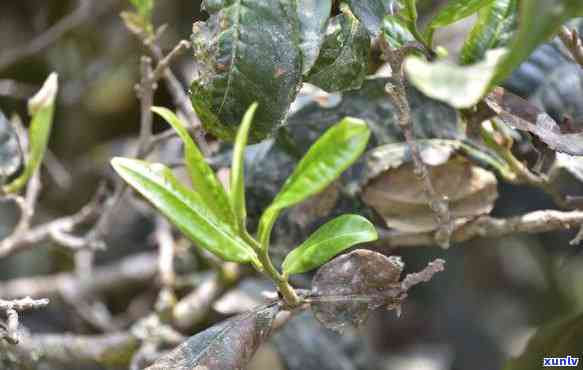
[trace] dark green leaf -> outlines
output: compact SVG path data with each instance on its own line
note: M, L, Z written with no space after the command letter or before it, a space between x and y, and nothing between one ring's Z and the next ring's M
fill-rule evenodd
M299 0L297 6L300 25L300 41L299 45L301 49L303 62L302 70L303 74L307 74L313 66L318 56L324 38L327 22L331 12L332 4L332 0Z
M10 181L13 177L17 175L22 168L24 160L22 151L17 133L3 113L0 111L0 186Z
M281 210L299 203L307 198L320 192L330 184L360 156L366 147L370 134L368 127L364 121L352 118L346 118L325 132L312 146L301 160L276 197L261 218L259 230L260 240L264 243L268 240L273 225Z
M306 82L309 82L327 91L340 91L360 88L368 71L368 57L370 46L370 39L361 22L348 12L334 17L329 23L324 42L316 63L306 78Z
M503 370L528 370L541 368L543 363L543 357L564 357L570 354L573 358L577 358L583 346L583 313L577 315L562 319L541 327L530 340L524 353L520 356L507 362ZM583 359L579 358L579 369Z
M235 225L234 215L226 192L223 186L207 163L204 157L179 118L171 111L162 107L154 107L152 111L164 118L173 128L178 134L184 144L184 157L185 163L190 173L192 183L195 190L200 196L206 207L213 211L217 218L228 224Z
M519 28L513 42L509 45L510 52L498 66L496 75L492 84L499 84L509 76L535 49L540 44L547 41L558 29L558 27L571 18L583 15L583 3L579 0L524 0L520 2Z
M486 59L482 62L467 66L460 66L446 61L428 62L418 56L411 56L406 59L404 67L409 81L426 95L432 98L445 102L458 109L472 107L487 93L499 62L505 55L505 49L490 50L486 55Z
M383 19L382 28L382 34L389 45L393 49L397 49L403 47L407 43L415 41L415 37L410 33L408 26L405 21L397 16L388 15Z
M3 192L10 193L17 192L24 186L37 170L41 164L47 147L52 126L55 106L55 100L58 89L58 76L53 72L47 79L41 89L28 103L29 112L32 116L32 120L29 128L28 153L24 170L21 175L3 188Z
M236 223L240 230L245 230L246 224L245 186L244 175L244 154L248 139L249 132L257 106L255 102L247 111L244 116L236 138L232 162L231 173L230 202L236 218Z
M207 3L207 9L212 12L207 23L195 23L192 39L194 52L198 66L199 76L192 82L191 90L193 106L207 130L222 139L230 141L234 140L242 117L249 106L256 101L259 105L250 136L250 142L256 142L270 135L274 129L282 123L295 96L301 80L302 70L302 55L299 45L299 22L297 18L296 2L291 0L236 0L230 1Z
M211 210L206 207L200 195L180 184L168 168L160 164L154 164L132 159L118 157L111 161L114 168L120 176L147 199L187 236L200 247L206 249L227 261L244 262L253 262L259 264L255 253L252 248L236 235L232 226L225 223L218 219Z
M443 27L456 22L473 14L483 7L491 4L495 0L449 0L444 8L440 10L438 14L432 19L428 26L428 29Z
M395 0L346 0L350 8L354 14L360 21L369 33L371 37L375 37L379 35L381 31L381 26L384 16L388 14L392 14L395 6Z
M282 266L284 273L289 274L299 274L313 269L323 264L344 250L356 244L368 242L378 239L378 235L375 228L366 218L356 215L344 215L338 217L322 226L315 232L303 243L286 256Z
M170 369L183 370L213 370L242 370L247 368L247 364L257 349L270 335L274 319L279 311L278 304L260 308L224 321L194 336L169 353L158 360L145 370L166 370Z
M489 5L479 10L478 15L478 19L464 43L461 53L460 60L462 64L470 64L478 62L484 58L486 51L497 48L506 46L510 40L517 25L517 15L518 9L517 4L517 0L496 0Z

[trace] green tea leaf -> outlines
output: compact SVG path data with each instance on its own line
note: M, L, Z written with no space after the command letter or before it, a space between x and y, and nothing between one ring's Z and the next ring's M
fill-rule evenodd
M569 354L573 356L580 353L581 348L583 348L583 313L577 315L562 319L541 327L529 341L527 347L522 355L507 362L503 370L529 370L539 368L543 365L543 357L563 357ZM581 366L582 359L579 357L579 366Z
M41 164L45 154L53 122L55 104L55 100L58 90L58 77L56 73L52 73L47 79L38 93L28 101L28 108L32 118L29 129L28 150L25 167L21 175L7 185L3 187L3 191L7 193L13 193L19 191L28 181L38 169Z
M231 172L230 203L235 214L236 220L236 224L241 230L245 230L246 222L245 188L244 177L244 155L247 144L249 132L254 115L258 105L254 103L249 108L245 114L237 135L234 148Z
M160 116L170 124L177 133L183 142L184 146L184 161L189 171L192 183L195 190L200 196L206 207L213 211L217 218L228 224L236 225L233 211L226 192L223 186L207 163L203 155L192 139L185 126L175 114L168 109L161 107L153 107L152 111Z
M492 3L478 11L478 19L464 43L460 58L461 64L470 64L478 62L484 58L486 51L506 46L509 42L517 25L517 19L518 11L517 0L496 0Z
M402 14L408 22L415 24L417 21L418 16L417 11L416 4L416 0L403 0L404 9L402 13Z
M415 38L409 30L407 23L403 19L396 16L388 15L383 19L382 28L382 34L385 39L389 45L393 49L398 49L402 47L407 43L415 41Z
M350 247L360 243L375 241L378 237L375 227L364 217L356 215L344 215L338 217L322 226L303 243L286 256L282 266L285 274L299 274L313 269L327 262L336 255Z
M206 207L201 196L178 182L170 169L160 164L155 164L137 160L117 157L111 161L113 167L120 176L147 199L175 225L183 233L200 247L209 251L226 261L243 262L252 262L259 265L255 251L237 235L232 227L218 219L210 209Z
M483 7L491 4L495 0L449 0L444 8L440 10L438 14L432 19L428 26L428 29L433 29L446 26L456 22L473 14Z
M392 14L395 1L393 0L347 0L346 2L354 14L360 21L369 33L371 37L375 37L381 33L381 25L383 21L383 17L388 14Z
M199 74L190 87L193 106L206 129L211 133L224 140L233 141L235 137L242 117L250 105L256 101L259 105L249 137L250 142L257 142L269 136L275 128L281 125L296 94L302 78L302 54L299 44L299 22L295 0L234 0L232 1L206 1L207 10L211 13L208 21L195 23L192 36L194 56L198 64Z
M370 134L367 124L363 120L347 117L326 131L312 146L298 164L291 176L287 179L281 190L261 217L259 228L259 238L264 246L268 240L273 226L281 210L299 203L307 198L320 192L330 184L360 156L366 147Z
M519 28L515 37L509 47L510 51L497 68L497 71L492 84L499 84L509 76L536 48L540 44L547 41L558 29L560 26L571 18L583 15L583 3L579 0L522 0L520 4Z
M329 23L324 42L316 63L306 78L307 81L327 91L340 91L360 88L368 71L368 58L370 47L370 39L364 27L353 15L348 12L332 18Z
M488 91L497 66L506 53L505 49L489 50L483 62L467 66L460 66L444 61L438 61L433 63L427 62L418 56L410 56L405 61L404 67L410 82L429 97L445 102L458 109L471 107L477 103Z
M307 74L315 63L320 51L321 46L324 40L326 25L331 13L332 5L332 0L298 0L297 6L300 30L300 41L299 46L301 50L303 60L302 73Z
M154 0L130 0L131 3L141 16L145 18L146 19L150 19L151 17L154 6Z

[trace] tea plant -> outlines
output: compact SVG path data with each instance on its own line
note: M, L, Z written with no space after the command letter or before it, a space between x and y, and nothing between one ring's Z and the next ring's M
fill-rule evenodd
M20 208L21 217L11 234L0 242L0 259L51 241L73 255L76 273L48 280L52 283L0 284L0 367L31 369L41 360L51 364L99 365L105 368L192 369L244 369L260 345L295 315L308 309L323 326L339 331L364 324L371 310L383 308L400 312L411 288L444 270L444 260L436 259L419 272L403 275L403 260L368 248L434 245L445 247L474 238L579 228L583 223L581 194L562 183L565 172L577 184L582 183L583 128L569 113L557 118L551 109L520 96L531 76L522 77L520 68L534 69L527 58L558 33L567 64L583 66L583 46L571 18L583 16L583 6L579 0L451 0L419 17L426 2L411 0L203 0L202 7L209 19L194 23L190 42L182 40L166 56L158 44L165 29L152 22L163 2L131 0L131 8L120 15L128 31L139 39L147 54L140 61L140 79L135 89L140 102L140 131L130 153L110 160L117 176L76 214L32 225L41 185L40 166L50 161L46 157L58 96L57 75L51 74L40 91L29 100L30 122L27 133L13 116L10 120L0 113L0 195ZM150 202L160 215L152 215L158 254L150 259L137 258L98 272L93 270L94 255L107 246L106 237L117 225L111 222L122 199ZM104 319L104 286L133 283L132 264L143 263L150 279L157 275L160 285L149 313L112 335L118 328ZM103 336L30 336L19 321L23 311L48 306L48 299L21 298L23 285L42 296L59 296ZM213 302L246 274L262 274L275 289L260 306L210 326L206 320ZM508 218L491 217L501 182L540 189L562 210L539 210ZM216 274L191 293L177 294L175 227ZM507 370L540 367L540 352L557 356L580 349L578 339L559 335L552 327L540 329L522 356L507 363ZM476 20L457 51L439 46L440 31L473 15ZM187 92L171 68L178 55L191 48L195 73ZM177 136L184 152L177 164L167 160L164 145ZM154 105L158 84L163 81L176 109ZM556 323L558 329L575 332L583 327L580 313ZM33 45L48 47L47 38L62 36L74 22L63 22ZM311 286L298 288L293 276L312 272ZM159 117L172 128L154 134L154 117ZM16 59L8 53L0 59L0 68ZM175 168L185 166L189 181L180 178ZM81 16L95 5L81 1ZM583 227L571 243L578 244L583 238ZM107 279L110 284L90 280L92 275ZM365 242L368 249L347 250ZM220 162L229 152L230 166ZM273 257L275 252L287 251L281 259ZM215 169L228 172L228 181Z

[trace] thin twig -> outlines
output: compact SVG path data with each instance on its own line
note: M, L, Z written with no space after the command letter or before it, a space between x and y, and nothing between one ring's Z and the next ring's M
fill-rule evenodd
M415 172L423 182L426 194L429 200L429 205L436 215L440 226L439 231L435 236L437 243L443 247L448 247L453 225L450 214L448 201L447 197L437 194L433 186L427 167L422 159L413 133L411 113L407 95L407 90L402 66L404 59L412 49L419 50L419 48L413 45L396 50L391 50L386 42L382 42L381 45L384 55L391 67L394 83L387 84L386 91L393 102L397 113L397 121L404 135L412 156L415 167Z
M16 299L24 292L32 296L40 296L55 299L60 299L64 296L75 297L85 296L86 297L100 295L104 293L113 293L126 290L133 287L140 286L144 287L153 284L158 271L157 256L151 253L140 253L123 258L109 265L95 267L90 280L80 280L75 273L66 272L50 275L26 277L0 282L0 297L7 299Z
M8 301L0 299L0 311L4 311L7 318L7 322L4 333L0 333L0 339L4 339L13 344L17 344L19 341L19 334L18 330L19 324L19 317L18 312L34 309L37 309L49 305L49 299L33 299L29 297L25 298L17 299Z
M56 219L29 229L25 232L16 233L8 237L0 242L0 259L16 253L21 252L50 239L61 245L74 249L91 246L88 240L81 242L70 234L76 227L94 218L98 209L98 201L94 200L85 206L76 214ZM68 234L69 238L64 238L64 234ZM76 242L68 243L73 240Z
M152 60L148 57L142 57L140 65L141 78L140 82L136 87L137 94L140 101L140 110L141 114L140 129L135 158L143 159L154 150L156 146L152 143L158 144L162 141L152 136L152 127L153 119L151 109L153 105L153 100L154 94L158 86L158 82L161 77L167 78L170 64L176 57L190 45L188 42L180 42L166 57L162 56L160 51L160 57L156 58L158 62L156 68L152 69ZM125 195L129 189L127 184L119 178L116 178L114 186L114 193L105 206L101 215L90 234L92 239L97 241L102 239L106 234L112 219L121 200Z
M164 73L163 77L166 83L167 88L173 100L174 105L178 107L183 116L186 117L190 125L196 128L194 137L197 144L201 151L205 156L209 154L210 150L205 138L200 121L197 116L186 93L184 88L170 68L167 68ZM159 46L151 40L146 40L142 39L143 43L149 50L151 54L158 63L163 59L163 54Z
M483 216L458 227L452 232L452 242L463 242L477 237L488 238L497 238L508 235L520 233L538 233L561 230L567 230L579 227L583 224L583 211L575 211L565 212L553 210L543 210L532 212L519 216L504 219L487 216ZM383 246L392 248L403 247L430 246L435 245L435 239L432 233L404 233L391 230L381 230L379 232L379 239Z
M174 288L176 276L174 270L175 241L172 235L172 230L170 225L167 220L160 216L156 217L156 225L155 236L158 246L159 255L158 256L158 266L161 285L162 287L159 293L155 311L163 313L173 308L176 302L176 297L174 292Z

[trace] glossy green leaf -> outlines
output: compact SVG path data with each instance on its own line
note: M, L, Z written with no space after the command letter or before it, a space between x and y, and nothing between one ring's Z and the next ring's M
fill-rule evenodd
M573 359L579 357L580 352L583 347L583 314L578 315L565 318L544 326L539 329L530 340L523 354L518 357L507 362L503 370L528 370L541 368L543 363L543 357L565 357L570 354ZM580 369L583 359L579 358L578 363L574 366Z
M239 262L253 262L258 264L256 255L252 248L243 241L235 232L233 227L219 220L210 209L206 207L202 197L197 193L180 184L170 170L165 166L127 158L116 157L110 162L118 174L130 185L147 199L175 225L178 229L199 246L215 254L224 260Z
M34 97L29 100L28 105L29 112L32 118L28 132L28 153L23 173L10 183L3 187L3 191L7 193L13 193L19 191L28 181L38 169L41 164L45 154L53 122L55 104L55 100L58 90L58 78L57 74L53 73L47 78L40 91Z
M354 14L360 21L372 37L375 37L379 35L381 31L381 25L383 21L383 17L388 14L393 14L395 0L347 0L346 2Z
M492 3L478 11L478 19L464 43L461 53L460 60L462 64L470 64L478 62L482 60L488 50L507 46L517 25L517 17L518 13L517 0L496 0Z
M383 19L382 28L382 34L385 39L389 45L393 49L397 49L402 47L406 44L410 42L414 42L415 38L409 30L407 23L403 19L396 16L388 15Z
M296 167L292 175L288 178L280 191L261 217L259 228L259 237L263 245L267 243L273 226L281 210L299 203L307 198L320 192L336 179L360 156L365 149L370 135L369 129L365 121L349 117L344 119L326 131L311 147Z
M274 129L281 125L296 94L302 78L302 54L299 44L299 24L296 0L234 0L232 1L204 1L210 16L207 22L198 22L194 25L192 38L195 61L198 65L198 75L191 85L191 97L193 105L205 128L211 133L224 140L233 141L237 133L241 118L252 103L256 101L259 105L250 134L250 142L256 142L270 135Z
M368 72L368 58L370 47L370 38L361 23L349 11L330 20L324 42L316 63L306 78L306 82L309 82L327 91L340 91L360 88Z
M235 225L235 221L233 211L229 202L228 196L223 186L216 176L214 172L207 163L203 155L192 139L185 126L175 114L168 109L161 107L155 107L151 110L160 116L170 124L177 133L183 142L184 146L184 161L189 171L192 183L195 190L200 196L206 207L213 211L217 218L229 224Z
M410 56L405 61L404 67L409 81L426 95L432 98L445 102L458 109L472 107L487 93L498 64L505 54L505 49L497 49L487 52L486 59L482 62L467 66L459 66L446 61L428 62L418 56Z
M433 29L446 26L456 22L473 14L483 7L491 4L495 0L449 0L447 3L431 21L428 26L428 28Z
M583 2L579 0L522 0L520 3L519 27L516 35L509 47L510 52L499 65L493 83L495 85L506 79L535 49L538 45L546 41L556 32L560 26L571 18L583 15Z
M314 269L327 262L332 258L344 250L357 244L373 241L377 239L378 235L374 226L366 218L356 215L345 215L338 217L322 226L315 232L303 243L286 256L282 266L284 273L289 274L299 274Z
M250 106L244 116L236 138L231 169L231 176L230 199L231 205L236 217L236 223L241 230L245 230L246 224L245 186L244 179L244 156L253 117L257 108L257 104L255 103Z
M300 41L299 46L302 53L302 73L307 74L315 63L324 39L327 21L330 16L332 7L332 0L298 0L297 6L300 30Z

